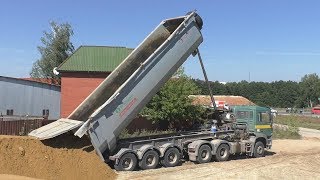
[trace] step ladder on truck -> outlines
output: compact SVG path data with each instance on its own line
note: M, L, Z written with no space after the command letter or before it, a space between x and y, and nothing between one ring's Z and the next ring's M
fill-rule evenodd
M211 161L213 155L219 161L227 160L229 154L244 153L254 157L263 156L265 148L271 148L272 122L269 118L264 129L271 130L271 135L259 130L253 126L259 121L255 119L262 113L269 114L268 109L252 107L246 110L241 109L241 107L235 108L235 112L247 113L249 117L238 123L231 114L215 107L213 96L210 90L213 107L212 118L216 120L221 128L214 133L207 129L194 131L136 138L119 139L118 137L123 129L132 121L142 109L190 55L198 55L206 81L206 75L198 47L203 41L201 30L203 23L201 17L195 12L191 12L184 16L163 20L93 92L66 118L60 119L52 123L30 132L29 135L42 140L52 138L70 131L74 131L76 136L81 137L87 133L95 150L102 160L106 162L112 161L116 170L127 171L133 170L138 166L142 169L150 169L155 168L160 164L166 167L177 166L182 158L188 158L192 161L203 163ZM223 124L232 124L227 128L222 129ZM211 89L208 82L209 90Z

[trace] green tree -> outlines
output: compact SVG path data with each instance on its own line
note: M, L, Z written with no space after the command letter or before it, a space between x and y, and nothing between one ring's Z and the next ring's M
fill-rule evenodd
M299 107L301 106L297 104L297 100L299 97L299 92L300 90L299 85L297 82L289 81L275 81L270 84L271 88L270 94L270 98L272 99L271 103L273 107Z
M151 119L154 123L158 122L165 125L170 128L180 129L184 129L192 126L195 121L199 121L204 111L202 107L193 105L191 99L187 96L194 94L199 94L200 90L194 82L188 77L180 69L177 74L164 85L161 89L152 99L146 106L142 111L142 115L146 116L150 121Z
M312 106L317 104L318 102L318 97L320 97L320 81L319 76L315 73L311 74L308 74L301 78L301 94L300 98L302 98L303 99L299 101L305 102L309 102L308 103L311 108Z
M59 24L55 22L50 23L51 28L51 32L44 31L44 35L45 36L41 37L42 46L38 46L38 49L42 57L35 62L34 63L30 75L31 77L40 78L51 78L55 79L59 81L59 77L53 74L53 69L58 66L67 58L73 53L74 47L70 40L70 39L73 34L72 26L68 23L63 23Z

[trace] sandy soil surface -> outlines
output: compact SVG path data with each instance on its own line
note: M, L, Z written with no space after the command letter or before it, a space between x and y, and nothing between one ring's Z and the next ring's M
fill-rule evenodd
M280 179L320 179L320 138L318 138L319 132L307 129L302 132L304 140L274 140L272 150L268 152L266 157L260 158L232 157L230 161L226 162L213 162L205 164L194 164L191 162L186 162L182 166L171 168L162 168L144 171L126 172L119 172L117 176L114 170L100 160L94 151L88 139L80 139L72 135L70 136L66 135L45 141L40 141L29 137L9 136L0 136L0 179L17 180L54 179L116 179L196 179Z
M181 166L172 168L162 168L144 171L126 172L120 172L117 179L187 179L320 179L320 139L314 138L307 138L309 139L297 140L274 140L272 150L268 152L267 156L263 158L250 158L242 157L225 162L213 162L205 164L194 164L190 162L185 163Z
M4 174L0 174L0 180L40 180L38 179L33 178L22 176L14 175Z
M76 180L85 179L113 179L117 176L111 168L106 164L100 160L93 150L93 148L87 139L80 139L74 136L69 136L65 135L53 139L41 142L41 141L28 137L10 136L0 136L0 179L29 179L25 177L28 177L42 179L78 179ZM14 175L20 175L18 176L12 176ZM26 176L24 177L18 177L20 176Z

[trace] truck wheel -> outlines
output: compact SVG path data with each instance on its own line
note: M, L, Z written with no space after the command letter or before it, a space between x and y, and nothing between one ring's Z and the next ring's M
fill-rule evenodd
M132 153L128 153L124 154L119 160L119 162L116 166L115 164L114 167L117 171L130 171L134 170L137 164L137 160L136 156Z
M226 144L221 144L218 148L216 153L215 158L218 162L223 161L227 161L229 157L230 153L230 149L228 145Z
M162 160L161 159L161 164L165 167L172 167L177 166L180 161L181 156L179 150L176 148L169 148L165 153Z
M212 156L211 149L208 145L205 144L201 146L198 151L197 158L196 162L199 163L206 163L211 161Z
M144 170L147 169L152 169L156 168L156 167L159 163L159 156L157 152L153 150L150 150L146 152L143 156L139 163L140 168Z
M256 158L260 157L264 157L265 155L265 148L264 144L260 141L258 141L257 143L256 141L254 148L253 157L257 157Z

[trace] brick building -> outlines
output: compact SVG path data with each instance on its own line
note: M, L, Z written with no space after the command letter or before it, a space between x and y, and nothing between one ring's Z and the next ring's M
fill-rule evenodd
M131 53L133 49L129 48L121 47L99 46L80 46L73 54L60 65L57 69L61 76L61 100L60 113L61 117L66 117L88 96L109 74Z

